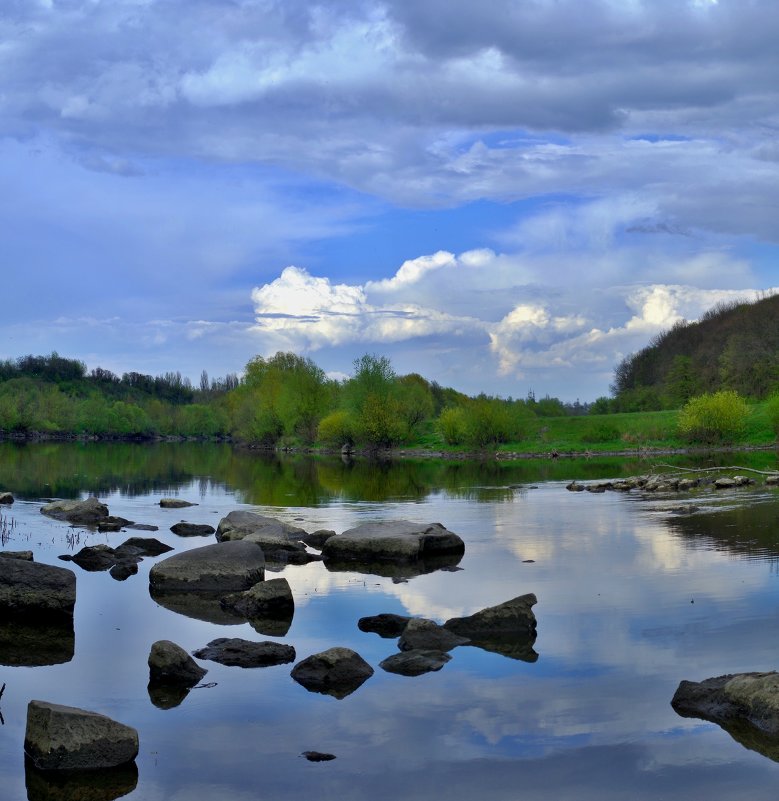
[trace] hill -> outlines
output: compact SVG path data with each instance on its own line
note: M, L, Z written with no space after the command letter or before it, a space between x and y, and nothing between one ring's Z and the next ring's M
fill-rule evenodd
M747 398L763 399L779 388L779 294L751 302L736 302L717 305L695 322L680 321L669 330L655 337L646 348L625 358L615 369L615 377L612 389L616 411L630 411L677 408L694 395L731 388Z

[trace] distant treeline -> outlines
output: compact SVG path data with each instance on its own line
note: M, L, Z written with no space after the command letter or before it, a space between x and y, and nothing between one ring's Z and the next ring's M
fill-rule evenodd
M699 321L692 323L682 321L653 339L646 348L628 356L616 367L611 398L599 398L590 410L596 413L657 410L678 408L692 398L704 393L731 390L746 398L762 400L779 390L779 294L754 301L722 303L705 313Z
M480 448L521 439L536 418L586 414L587 404L567 404L547 396L537 401L533 393L520 400L482 395L471 397L414 373L398 376L386 357L366 354L353 363L353 376L345 381L332 380L310 359L281 351L271 358L255 357L249 361L241 378L234 374L211 381L204 370L197 386L177 372L154 376L131 372L118 375L99 367L88 372L85 363L57 355L27 356L0 362L0 432L24 435L41 434L133 438L172 436L231 439L267 447L324 446L390 447L398 444L457 445Z

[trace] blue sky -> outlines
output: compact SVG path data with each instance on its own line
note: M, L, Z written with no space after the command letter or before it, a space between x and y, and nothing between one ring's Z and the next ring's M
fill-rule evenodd
M251 356L289 349L308 356L333 375L347 375L362 352L388 355L399 374L414 371L467 392L591 399L607 393L615 363L679 319L695 319L714 303L779 287L777 208L779 204L779 7L771 0L498 0L481 4L459 0L287 2L256 0L7 0L0 18L0 251L5 302L0 323L0 358L53 351L119 372L180 370L193 379L240 371Z

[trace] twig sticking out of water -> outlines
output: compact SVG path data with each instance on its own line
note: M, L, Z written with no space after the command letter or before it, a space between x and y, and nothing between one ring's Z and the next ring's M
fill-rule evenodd
M6 687L6 684L4 683L3 683L1 688L0 686L0 698L1 700Z

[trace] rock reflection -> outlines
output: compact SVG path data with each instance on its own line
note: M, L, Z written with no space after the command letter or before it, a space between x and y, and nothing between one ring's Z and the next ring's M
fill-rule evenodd
M244 617L221 606L220 602L225 593L191 592L163 592L150 587L149 591L152 599L161 606L173 612L198 620L221 625L239 625L247 621Z
M6 611L0 624L0 664L8 666L20 666L29 667L61 664L70 662L74 657L75 639L73 618L69 616L45 616L17 614Z
M36 769L29 758L25 758L25 780L28 801L110 801L127 795L137 788L138 774L136 763L132 762L116 768L85 771L41 771Z
M154 706L160 709L166 710L174 708L180 705L188 695L191 688L178 684L174 684L154 682L150 681L147 687L148 694L151 702Z
M536 634L526 636L516 635L517 636L499 635L471 637L471 642L462 647L475 647L516 660L531 663L537 662L539 656L533 647L536 640Z
M411 562L395 563L376 561L364 562L336 559L327 559L324 563L327 570L331 572L353 572L380 576L395 579L407 579L441 570L451 570L457 567L462 558L463 554L446 554L442 555L431 556Z

